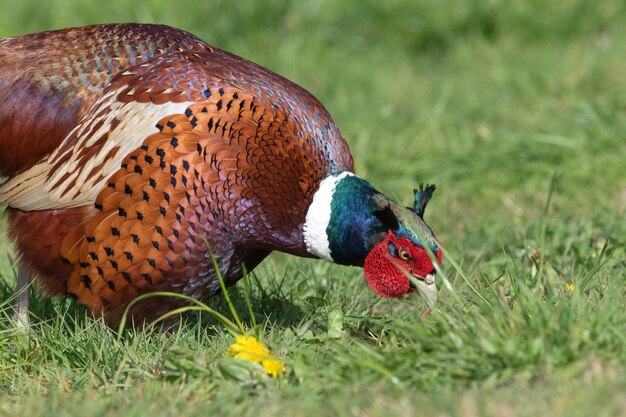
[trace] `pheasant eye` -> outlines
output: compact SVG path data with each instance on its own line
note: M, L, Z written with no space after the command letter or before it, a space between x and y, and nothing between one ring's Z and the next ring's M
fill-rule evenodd
M409 254L406 250L402 249L400 249L399 253L399 257L404 260L406 260L410 258Z

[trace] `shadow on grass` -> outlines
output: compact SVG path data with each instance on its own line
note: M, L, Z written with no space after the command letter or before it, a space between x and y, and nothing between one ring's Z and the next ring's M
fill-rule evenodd
M36 327L41 324L62 321L62 326L71 332L84 327L86 322L99 321L91 316L86 308L68 297L46 298L34 285L29 288L30 294L29 314L31 326ZM264 288L258 280L254 278L250 299L252 310L257 322L262 323L269 321L283 327L295 326L305 318L305 312L291 301L291 297L283 292L281 283ZM207 328L215 326L217 322L206 314L188 312L180 315L177 319L169 321L165 324L155 323L153 329L171 332L173 328L179 327L186 328L194 328L198 326ZM11 282L0 280L0 313L0 330L12 328L13 305L15 301L14 286ZM248 327L252 328L252 321L246 304L242 285L231 286L228 290L235 307L244 324ZM229 316L229 307L219 292L206 301L207 305L223 314ZM133 331L146 327L150 327L150 323L134 327Z

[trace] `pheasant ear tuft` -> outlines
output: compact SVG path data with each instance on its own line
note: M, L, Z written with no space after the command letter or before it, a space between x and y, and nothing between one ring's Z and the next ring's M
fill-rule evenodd
M423 219L424 215L425 209L433 194L437 186L433 184L420 184L419 189L414 189L414 195L415 199L413 209L414 213Z

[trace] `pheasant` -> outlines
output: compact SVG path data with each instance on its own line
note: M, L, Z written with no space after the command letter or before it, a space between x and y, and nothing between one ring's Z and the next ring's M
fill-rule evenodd
M166 26L139 24L110 24L60 30L0 39L0 176L7 178L0 188L0 204L7 206L9 233L20 253L20 284L34 277L47 296L70 295L113 327L118 323L130 302L143 293L166 290L205 300L221 290L213 260L230 286L274 251L362 267L369 286L382 297L398 297L415 290L406 275L413 274L422 292L436 297L435 270L429 251L441 262L441 254L435 234L422 218L435 186L419 187L413 208L403 208L356 175L349 148L324 106L305 89L256 64L212 46L186 32ZM180 306L180 299L148 298L129 310L134 322L149 320Z

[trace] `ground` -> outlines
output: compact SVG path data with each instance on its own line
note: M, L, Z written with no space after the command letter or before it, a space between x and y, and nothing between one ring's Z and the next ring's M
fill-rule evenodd
M0 5L0 36L95 23L122 21L159 22L183 28L218 46L262 64L304 86L325 104L352 148L358 174L403 203L410 204L412 188L422 181L439 185L425 216L448 251L440 281L440 302L429 317L421 318L419 300L380 300L366 287L361 270L274 254L252 276L252 307L266 344L286 365L286 375L276 380L243 372L224 357L233 338L216 322L189 314L180 329L113 332L69 300L44 300L34 290L31 331L26 335L14 330L8 319L15 272L11 248L4 238L0 243L1 316L0 321L0 413L12 415L204 415L505 416L590 416L626 415L626 314L624 306L626 259L626 139L626 10L621 1L389 1L322 0L309 2L153 1L82 2L78 0L39 2L32 0ZM229 292L243 320L250 324L241 284ZM209 304L228 315L225 301L214 298Z

